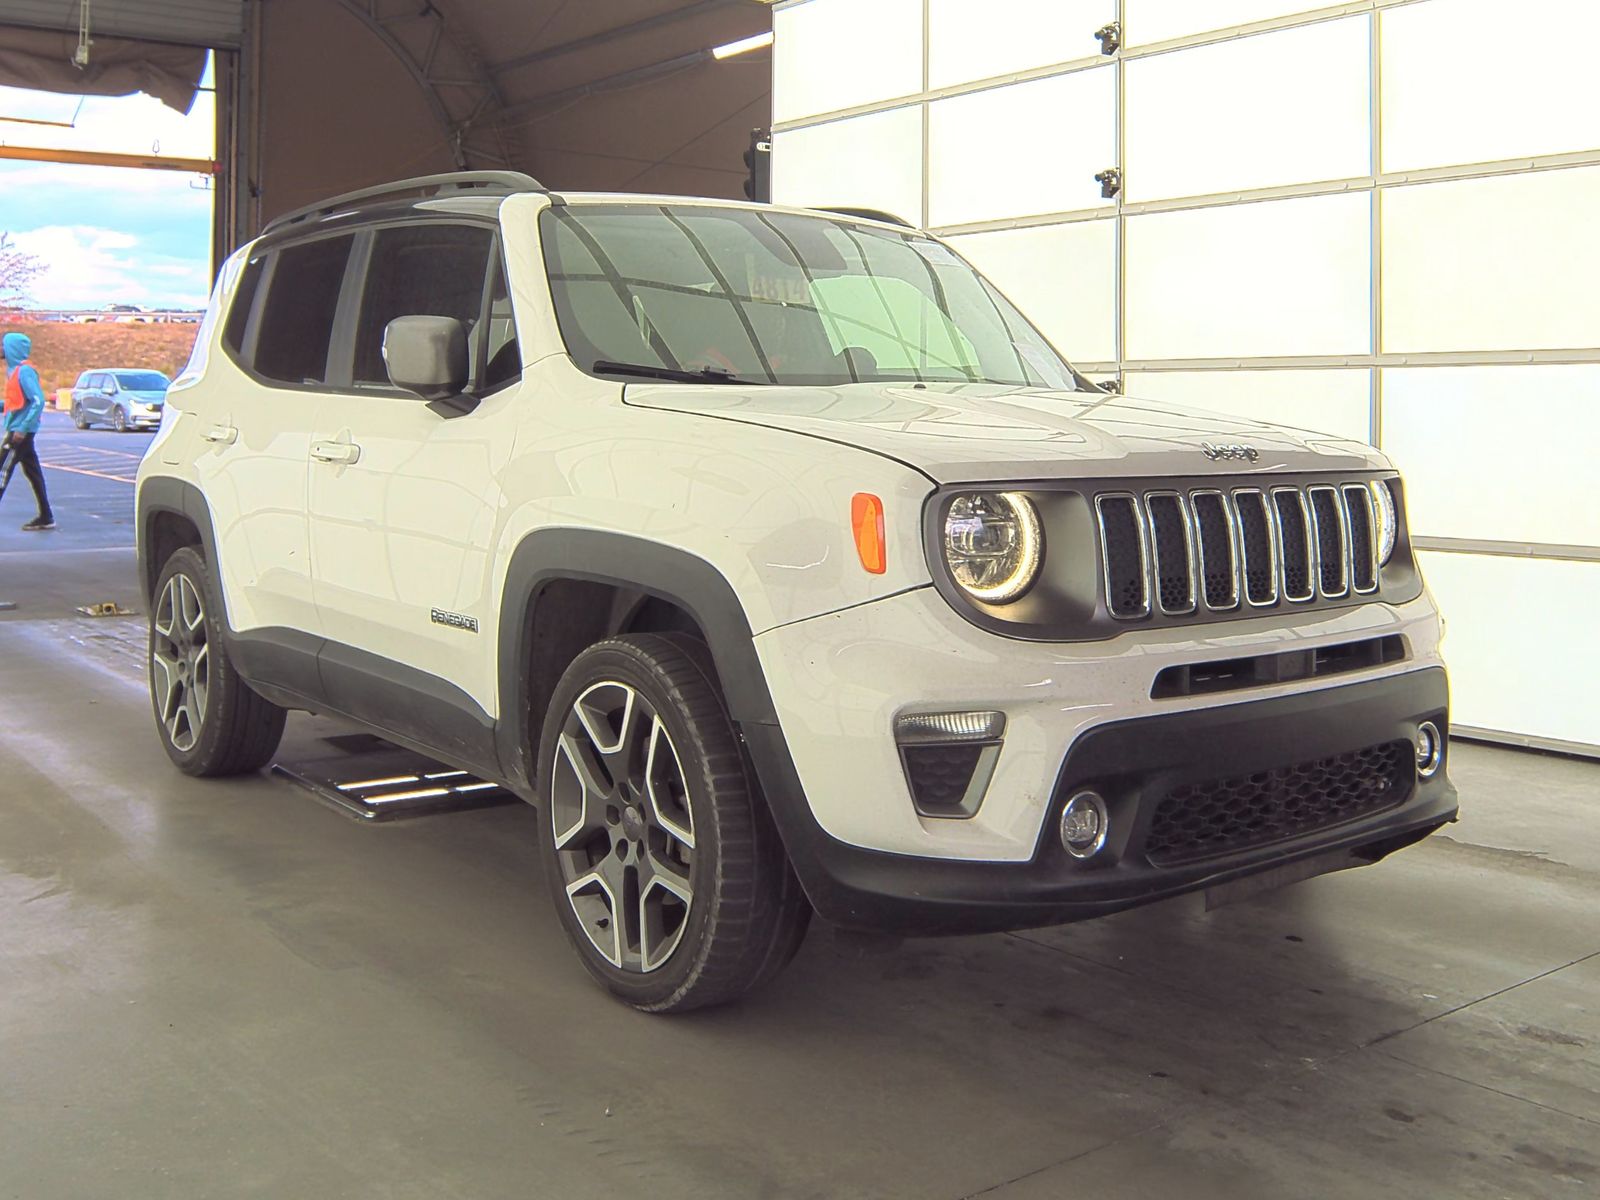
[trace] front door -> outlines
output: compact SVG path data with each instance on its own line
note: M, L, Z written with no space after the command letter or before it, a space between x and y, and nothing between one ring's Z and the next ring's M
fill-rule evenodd
M497 625L491 573L503 473L513 445L520 369L508 299L490 280L500 278L495 233L488 227L425 221L375 230L360 289L360 305L352 325L350 386L329 399L311 446L310 535L317 608L325 637L323 679L331 700L344 710L388 729L435 745L473 738L497 711ZM473 373L461 402L429 404L396 390L388 381L381 345L389 321L412 314L460 319L467 331Z

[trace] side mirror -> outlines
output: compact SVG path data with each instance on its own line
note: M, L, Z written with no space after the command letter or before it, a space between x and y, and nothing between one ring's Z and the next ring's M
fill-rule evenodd
M467 385L469 373L467 339L463 324L458 319L438 316L405 316L392 320L385 329L382 352L390 381L398 388L429 402L446 400L460 395Z

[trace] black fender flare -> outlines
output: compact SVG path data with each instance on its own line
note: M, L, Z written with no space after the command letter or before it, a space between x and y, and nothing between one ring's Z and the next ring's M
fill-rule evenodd
M512 554L501 599L498 657L500 688L499 754L503 769L516 782L532 788L535 756L525 711L531 695L532 627L539 594L552 581L585 581L638 591L670 602L691 615L706 636L730 714L736 725L778 725L775 708L756 652L748 617L731 584L715 565L691 553L637 537L608 531L563 528L534 531L523 538Z
M206 560L214 566L218 561L212 514L203 494L197 486L184 480L161 476L147 478L139 485L136 503L136 546L141 593L148 604L154 602L153 589L162 564L151 561L150 556L153 552L151 525L157 514L168 513L185 518L198 530ZM218 591L221 596L220 575L218 575Z

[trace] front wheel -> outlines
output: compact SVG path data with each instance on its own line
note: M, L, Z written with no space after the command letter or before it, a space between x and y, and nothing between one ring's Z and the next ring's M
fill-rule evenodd
M129 427L128 418L126 412L121 406L116 406L113 411L113 427L114 431L120 434L126 433Z
M252 773L268 763L276 752L285 726L286 711L256 694L234 669L223 642L220 610L207 562L192 548L182 548L170 557L158 580L149 621L149 685L159 733L168 756L186 775L215 777Z
M588 971L614 995L644 1012L677 1012L731 1000L775 975L798 950L811 910L788 863L771 818L751 782L704 645L692 638L651 634L620 637L597 644L579 655L560 681L544 722L539 759L541 839L550 887L563 926Z

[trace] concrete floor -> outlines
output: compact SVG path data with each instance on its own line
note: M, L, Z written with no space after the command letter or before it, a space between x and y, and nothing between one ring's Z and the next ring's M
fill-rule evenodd
M466 1197L993 1197L1594 1197L1600 1182L1600 764L1460 744L1452 766L1463 793L1463 822L1386 862L1208 913L1196 897L1061 930L862 949L819 927L779 983L741 1006L673 1020L635 1015L594 990L566 946L539 879L532 812L519 806L383 826L357 825L279 780L197 783L172 771L155 740L142 684L138 622L68 619L46 580L70 565L111 591L128 579L127 555L66 558L0 552L0 590L23 588L24 605L0 631L0 1197ZM297 717L292 740L318 732Z

